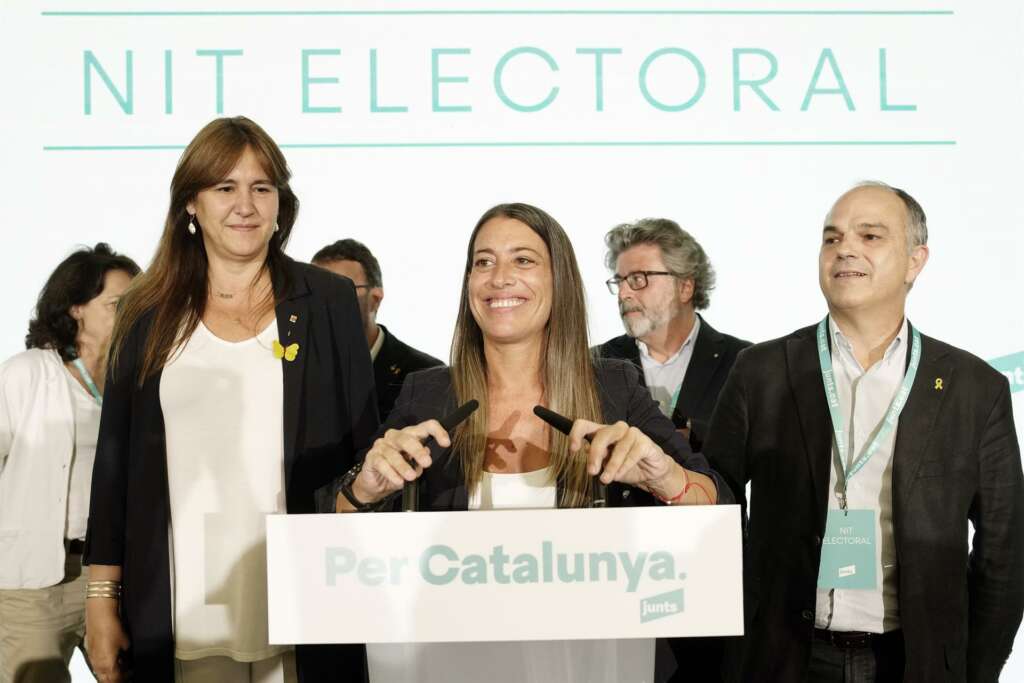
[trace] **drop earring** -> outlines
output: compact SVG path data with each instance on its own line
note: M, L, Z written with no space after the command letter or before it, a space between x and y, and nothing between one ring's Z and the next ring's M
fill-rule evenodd
M280 228L278 223L275 221L274 233L275 232L279 232Z
M187 227L188 232L192 235L196 235L196 228L194 222L193 223L194 216L190 215L189 220Z

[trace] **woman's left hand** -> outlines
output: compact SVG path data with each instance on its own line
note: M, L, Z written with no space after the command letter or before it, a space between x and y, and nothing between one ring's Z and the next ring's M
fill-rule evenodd
M569 435L571 451L578 452L583 446L585 437L589 438L590 443L587 455L588 461L588 472L592 475L600 475L600 480L606 484L617 481L631 485L648 488L670 475L679 465L642 431L621 421L608 425L578 419L574 423Z

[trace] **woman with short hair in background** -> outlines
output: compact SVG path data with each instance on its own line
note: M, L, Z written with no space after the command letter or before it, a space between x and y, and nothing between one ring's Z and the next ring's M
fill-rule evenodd
M267 514L315 512L316 491L353 464L357 444L367 443L377 423L372 368L352 281L292 260L283 253L299 210L285 159L275 142L253 121L239 117L216 119L201 130L184 151L173 176L165 227L152 264L126 295L112 342L111 365L96 460L86 553L90 585L107 595L87 601L87 643L93 669L102 683L124 681L129 668L144 683L273 683L361 679L364 651L358 646L292 646L269 644L265 524Z
M0 683L58 683L70 681L68 665L76 647L82 648L85 624L85 583L82 574L82 556L89 506L90 485L98 432L109 343L119 298L139 270L135 262L102 243L75 251L56 267L40 293L23 351L0 364Z

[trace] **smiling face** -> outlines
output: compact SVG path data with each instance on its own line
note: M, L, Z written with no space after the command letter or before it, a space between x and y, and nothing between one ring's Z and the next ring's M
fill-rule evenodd
M472 267L468 277L469 308L486 341L492 343L511 343L541 340L550 317L552 298L552 273L549 250L541 237L521 221L499 215L486 222L477 233L473 247Z
M636 291L625 281L620 282L618 296L619 313L628 335L643 341L646 336L666 326L679 315L683 306L692 304L693 282L666 275L650 275L647 286ZM622 251L616 262L616 274L621 277L640 271L667 272L661 248L655 244L638 244Z
M908 248L907 222L908 218L906 207L898 195L885 188L868 186L856 188L843 195L832 208L826 220L819 257L819 283L831 310L851 313L879 311L897 306L902 310L910 286L923 268L929 254L925 245Z
M263 260L277 220L279 201L278 191L250 146L246 148L237 164L222 181L197 193L195 199L187 204L187 211L196 217L208 256L233 261Z

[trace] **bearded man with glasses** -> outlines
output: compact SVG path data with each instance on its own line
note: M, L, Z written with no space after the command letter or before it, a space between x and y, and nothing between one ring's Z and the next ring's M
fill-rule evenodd
M715 278L714 271L701 245L675 222L664 218L649 218L616 226L604 237L607 247L606 266L615 273L606 283L612 295L617 295L619 310L626 333L594 348L599 357L630 360L642 370L648 388L663 411L690 442L694 451L700 450L718 396L739 351L751 343L716 331L695 311L707 309ZM722 681L724 638L689 638L657 642L655 681L683 680Z

